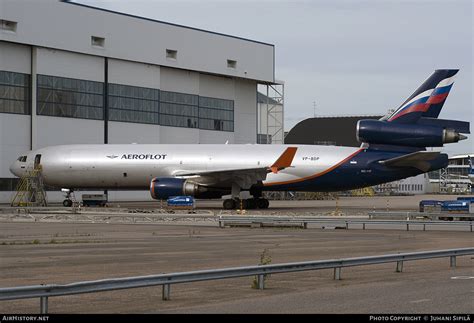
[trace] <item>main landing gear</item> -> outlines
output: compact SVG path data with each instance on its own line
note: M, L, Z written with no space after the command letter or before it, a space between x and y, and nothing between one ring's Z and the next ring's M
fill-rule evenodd
M240 199L241 186L237 183L232 183L231 194L232 198L224 200L223 204L223 208L227 210L234 209L257 209L255 208L263 209L267 209L269 206L269 201L262 197L262 191L255 189L250 189L250 194L254 197L247 199Z
M257 209L255 208L263 209L267 209L269 206L269 202L267 199L263 198L254 198L244 199L234 198L232 199L228 199L224 200L223 204L223 208L228 210L233 209Z

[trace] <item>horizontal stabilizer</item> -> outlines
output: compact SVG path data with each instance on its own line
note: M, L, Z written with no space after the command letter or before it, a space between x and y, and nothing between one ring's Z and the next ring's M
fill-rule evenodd
M391 167L413 167L425 172L429 171L431 167L430 161L437 159L440 154L439 152L420 151L387 160L379 161L380 164Z
M449 120L433 118L422 117L418 120L417 124L424 125L437 126L439 127L452 129L459 133L470 134L470 123L465 121Z

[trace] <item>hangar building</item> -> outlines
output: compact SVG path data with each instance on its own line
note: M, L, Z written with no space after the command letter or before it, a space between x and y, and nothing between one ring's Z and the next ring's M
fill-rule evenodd
M110 11L80 4L54 0L32 1L2 1L0 3L0 202L8 202L17 181L9 171L9 165L25 151L52 145L86 143L94 144L159 143L257 143L257 84L274 84L274 45L237 37Z

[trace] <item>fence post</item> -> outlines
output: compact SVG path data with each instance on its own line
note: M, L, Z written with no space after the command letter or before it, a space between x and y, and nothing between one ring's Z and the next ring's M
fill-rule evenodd
M455 268L456 266L456 256L450 256L450 266L451 268Z
M426 224L423 224L423 231L426 231L426 227L425 229Z
M257 281L258 289L263 290L265 288L264 284L265 276L264 274L258 274L257 277Z
M40 297L40 313L43 314L47 314L48 312L48 298L47 296L44 296Z
M406 224L407 228L407 231L409 231L409 223Z
M403 270L403 261L397 261L396 272L402 272Z
M334 270L334 280L341 280L341 269L343 268L339 267L335 267Z
M365 230L365 225L366 225L364 221L363 226L363 230Z
M163 284L162 293L162 300L167 301L165 300L170 300L170 284Z

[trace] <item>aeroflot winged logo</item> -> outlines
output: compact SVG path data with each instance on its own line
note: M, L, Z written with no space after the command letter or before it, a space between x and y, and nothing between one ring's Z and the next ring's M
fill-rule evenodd
M167 154L123 154L121 157L117 155L107 155L106 157L110 159L115 159L120 157L120 159L139 160L162 160L166 159Z

